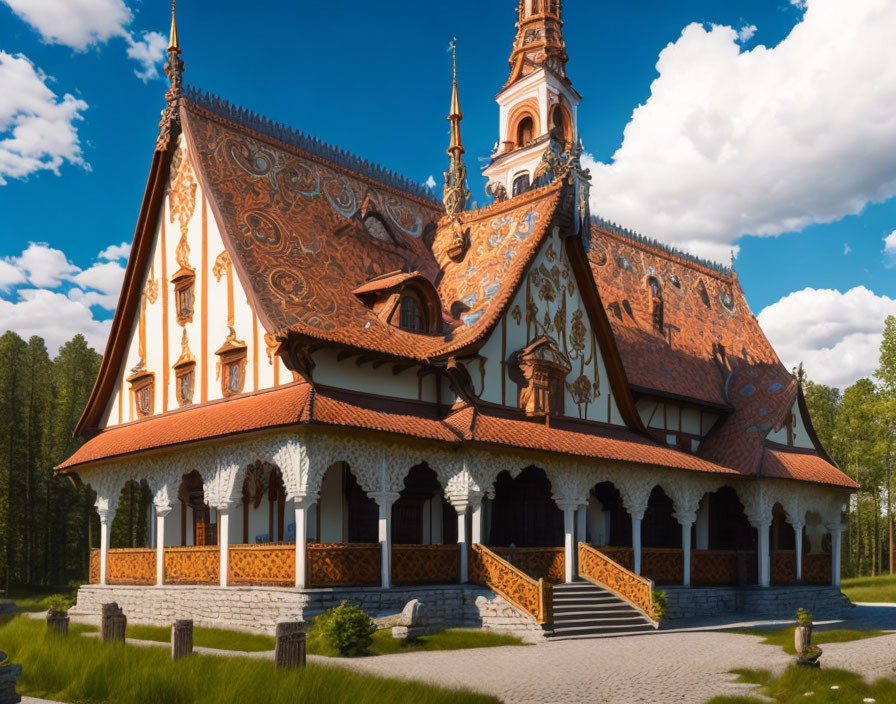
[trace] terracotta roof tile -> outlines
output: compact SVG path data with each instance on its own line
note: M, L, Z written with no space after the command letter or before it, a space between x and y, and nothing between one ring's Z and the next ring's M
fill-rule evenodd
M780 448L768 444L764 449L760 472L761 476L785 479L789 479L831 485L851 489L858 489L859 485L844 473L832 465L823 458L817 452L790 448Z

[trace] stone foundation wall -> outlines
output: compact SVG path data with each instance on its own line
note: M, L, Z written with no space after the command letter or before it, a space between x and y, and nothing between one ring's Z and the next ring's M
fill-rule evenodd
M192 619L196 626L223 628L274 635L277 620L301 620L307 600L306 595L293 589L281 588L226 588L203 586L183 586L137 587L86 585L79 588L76 605L69 611L72 617L99 617L103 603L117 602L122 608L130 623L169 626L177 619Z
M508 632L541 632L533 619L490 590L474 586L439 586L383 590L376 588L309 590L301 593L293 589L256 587L249 588L197 586L138 587L85 585L79 589L76 606L69 611L72 617L99 619L103 603L116 602L122 607L130 623L169 626L177 619L192 619L197 626L225 628L274 635L277 620L307 620L345 601L360 607L384 626L399 625L390 623L413 599L420 602L415 626L443 628L454 627L479 627Z
M816 620L842 618L851 607L849 600L835 586L791 586L766 588L754 587L741 588L733 587L699 588L667 587L660 588L667 594L668 606L667 620L703 618L738 614L773 619L782 618L794 618L799 607L808 609Z

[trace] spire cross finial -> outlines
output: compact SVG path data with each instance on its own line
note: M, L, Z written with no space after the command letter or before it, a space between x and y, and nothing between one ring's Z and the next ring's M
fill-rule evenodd
M471 194L467 187L467 174L463 158L464 150L461 139L460 124L463 117L460 109L457 73L457 39L453 38L450 45L453 63L453 75L451 109L448 119L451 123L451 139L447 153L450 158L449 169L445 173L445 185L443 199L446 215L454 219L454 236L449 252L449 257L462 256L465 250L465 239L459 215L465 210Z
M178 37L176 21L176 0L172 0L171 7L171 28L170 32L168 52L171 53L173 52L180 53L179 41Z
M167 151L172 142L172 137L175 127L179 128L180 119L179 112L180 102L183 92L183 79L184 63L180 57L181 51L179 43L176 20L176 0L172 0L171 7L171 27L169 40L168 57L165 67L165 72L169 79L170 85L166 95L166 105L159 124L160 130L156 145L156 151Z

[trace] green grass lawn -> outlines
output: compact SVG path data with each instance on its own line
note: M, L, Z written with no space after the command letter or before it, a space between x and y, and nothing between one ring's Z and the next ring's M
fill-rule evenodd
M418 651L432 651L492 647L525 644L521 639L513 636L472 629L452 629L406 642L393 638L390 630L376 631L369 655L382 655ZM270 651L274 649L274 638L267 636L247 634L229 630L202 628L196 627L194 631L194 646L246 652ZM170 642L170 627L128 625L126 634L128 638L162 642ZM323 639L311 632L307 644L307 653L334 657L338 655Z
M841 589L852 602L883 603L896 603L896 575L883 575L874 577L862 577L842 580Z
M119 644L105 644L96 639L70 637L62 638L48 633L44 623L20 616L0 626L0 641L13 662L23 665L23 675L19 682L19 693L61 701L94 704L113 702L119 704L238 704L261 701L267 704L291 704L298 701L362 704L496 704L496 699L463 691L438 688L419 683L370 677L335 667L309 667L302 670L278 671L270 660L192 656L173 663L165 650L129 647Z
M761 688L757 693L769 698L778 704L843 704L872 699L881 704L896 702L896 682L884 678L868 685L860 675L847 671L832 669L814 669L795 666L789 667L780 677L774 678L769 672L761 670L734 670L739 676L738 681L757 685ZM769 700L750 696L715 697L706 704L761 704Z
M758 627L733 629L728 632L746 635L750 635L763 637L766 644L777 645L783 648L785 652L792 655L796 654L794 646L794 625L784 627ZM834 629L828 630L820 630L816 627L812 634L812 644L817 645L822 645L826 643L832 643L847 642L885 635L885 632L871 629L867 630Z

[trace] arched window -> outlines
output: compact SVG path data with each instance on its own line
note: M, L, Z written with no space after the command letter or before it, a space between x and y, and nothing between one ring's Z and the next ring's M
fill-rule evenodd
M555 139L565 141L563 142L569 141L569 137L567 127L565 114L563 108L558 104L553 108L552 115L552 134Z
M650 292L650 300L652 321L655 329L662 334L664 325L663 316L663 302L661 286L657 278L651 276L648 280L648 284Z
M516 177L513 182L512 191L513 196L519 195L528 191L530 186L530 178L528 173L525 173Z
M424 332L424 321L420 307L416 299L411 296L402 296L400 304L400 308L399 327L403 330L415 333L420 333Z
M531 142L534 138L534 122L531 116L525 116L519 123L517 129L517 147L521 147Z

